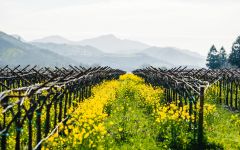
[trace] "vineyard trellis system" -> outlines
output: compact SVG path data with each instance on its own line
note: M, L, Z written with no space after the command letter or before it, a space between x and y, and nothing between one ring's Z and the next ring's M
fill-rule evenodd
M0 68L0 128L1 150L7 150L8 136L13 136L16 150L22 149L25 145L28 150L35 149L41 150L41 143L45 140L58 129L59 125L65 122L68 118L68 110L74 108L77 104L79 102L91 96L91 87L105 80L115 79L126 72L117 69L113 69L109 67L99 67L87 68L74 66L70 66L67 68L62 67L62 68L55 67L54 69L45 67L46 68L38 68L37 66L31 67L29 65L25 67L18 66L14 68L11 68L7 66ZM24 125L27 126L27 139L22 140L21 135Z
M215 88L213 91L214 98L213 101L218 103L223 104L232 110L240 110L240 101L239 97L240 89L239 91L240 81L240 69L225 69L211 70L203 68L201 69L187 69L187 67L183 67L179 66L181 67L169 69L165 69L150 67L133 71L134 74L139 76L145 79L146 83L156 86L162 86L165 90L165 101L168 103L174 103L180 107L184 105L189 105L189 114L194 116L194 120L191 120L189 124L189 128L194 130L194 138L197 140L200 150L203 145L203 120L204 96L208 88L212 86ZM197 105L199 101L200 105L199 111L197 111ZM198 123L196 118L198 117Z
M6 150L9 142L14 142L16 149L41 149L42 143L45 140L58 130L59 125L64 124L69 117L68 111L74 108L78 103L91 96L91 87L105 80L115 79L126 72L108 67L98 67L88 68L73 66L66 68L62 67L48 68L39 68L36 66L32 67L29 65L25 67L18 66L14 68L7 66L0 68L0 136L1 142L0 149ZM180 107L184 105L189 105L189 116L194 115L194 119L189 122L189 130L194 132L194 138L198 141L200 148L203 146L203 119L204 97L208 91L209 87L213 87L211 100L218 103L226 106L232 110L240 111L239 85L240 87L240 70L236 69L221 69L217 70L199 69L188 69L185 67L181 67L169 69L165 69L150 67L143 69L138 69L132 72L145 79L145 82L155 86L162 86L165 90L165 103L174 103ZM15 141L8 141L10 136ZM22 130L27 136L23 137Z

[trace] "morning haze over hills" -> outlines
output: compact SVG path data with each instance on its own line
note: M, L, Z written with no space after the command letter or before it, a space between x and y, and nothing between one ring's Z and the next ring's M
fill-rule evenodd
M128 71L148 65L170 67L178 66L182 65L192 67L205 67L205 58L197 53L186 50L173 47L159 47L132 40L125 39L121 39L111 34L98 36L94 38L77 41L72 41L60 36L51 36L27 42L19 35L9 35L3 32L0 32L0 64L17 65L21 65L34 64L42 66L65 66L70 64L75 65L106 65L115 68L123 69Z

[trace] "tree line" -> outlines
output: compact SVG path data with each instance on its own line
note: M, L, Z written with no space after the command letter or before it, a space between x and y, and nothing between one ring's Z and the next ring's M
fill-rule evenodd
M216 48L214 44L210 49L206 60L207 62L206 66L210 69L230 68L240 68L240 35L233 44L232 47L232 49L229 55L227 55L226 51L223 46L219 51Z

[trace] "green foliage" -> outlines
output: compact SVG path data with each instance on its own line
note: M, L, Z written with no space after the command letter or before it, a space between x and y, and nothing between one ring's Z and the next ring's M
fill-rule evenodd
M153 88L149 87L142 82L133 81L129 80L125 80L122 84L117 93L117 99L112 103L108 104L105 108L109 116L105 121L106 128L108 133L108 135L105 139L103 147L107 149L173 149L186 149L191 146L191 143L193 139L193 132L189 128L189 122L183 120L179 121L172 119L166 119L162 122L156 121L156 117L154 114L155 108L151 106L159 107L160 102L163 97L156 95L164 93L155 94L156 91L161 92L161 90L153 90ZM154 96L158 98L156 102Z
M188 123L187 123L183 121L178 122L173 120L168 120L168 121L160 123L159 127L158 125L159 131L158 138L159 144L160 144L162 148L179 149L186 149L193 139L193 132L189 131L189 128Z
M220 68L221 65L220 60L219 54L215 46L213 45L210 49L210 50L207 57L207 64L206 64L209 69L216 69Z
M240 149L240 118L239 114L233 112L228 109L224 108L223 106L219 104L220 100L219 93L218 95L219 90L216 85L214 85L208 89L205 95L206 102L209 103L218 104L215 106L217 106L216 110L213 114L208 116L204 118L204 124L206 141L209 143L216 144L214 145L218 147L218 149L236 149L236 150ZM223 100L226 96L224 91L222 91L222 95L221 99ZM234 94L236 91L233 91ZM234 95L232 96L235 97Z
M227 55L225 50L224 47L221 47L219 54L219 56L220 68L224 68L227 67Z
M207 57L207 64L206 64L209 69L216 69L223 68L227 67L227 55L225 50L224 47L221 47L220 51L218 52L214 45L213 45L210 50Z
M240 68L240 35L234 43L233 42L232 50L229 57L229 63L234 66L238 66L236 67Z
M117 99L110 105L108 105L106 109L110 114L109 118L105 122L107 129L109 134L105 140L104 148L109 149L158 149L156 138L157 138L157 125L154 120L151 116L146 114L146 109L142 103L141 98L138 94L134 89L129 89L123 86L118 92Z
M205 126L205 130L207 141L210 143L214 143L218 145L224 149L236 149L236 150L240 149L240 127L239 123L240 121L240 117L235 115L235 114L223 108L221 107L223 106L218 106L217 111L210 117L205 118L206 123Z
M59 128L59 131L49 138L43 146L53 146L55 150L59 147L66 149L144 149L149 149L153 150L164 149L198 149L198 145L194 138L194 130L193 126L189 126L190 118L188 105L183 106L182 111L174 104L165 105L161 103L164 98L162 89L146 85L143 80L133 75L123 75L117 82L110 81L106 84L93 88L93 97L79 104L78 109L73 114L71 110L67 111L72 117L66 122L67 126ZM205 95L204 118L204 135L205 139L203 148L208 149L240 149L240 115L229 111L219 105L215 106L209 104L216 104L219 100L217 87L214 85L209 87ZM33 120L33 138L36 139L36 117L40 115L42 121L46 120L46 114L47 110L45 106L41 113L34 113ZM14 149L16 130L14 125L9 131L8 140L8 149ZM28 136L28 126L24 126L21 130L21 146L26 148ZM53 106L49 111L51 117L50 119L51 127L53 127L55 110ZM24 104L27 109L30 107L30 100L26 99ZM47 96L49 91L43 91L42 96ZM41 127L44 132L46 124ZM50 97L47 103L51 101L53 97ZM7 117L8 123L12 117ZM17 100L10 99L9 103ZM80 135L79 130L85 131ZM56 92L59 90L53 90L50 92ZM58 112L59 107L55 108ZM0 112L3 110L0 106ZM66 101L62 101L64 105ZM32 143L35 145L36 141ZM81 142L77 141L81 139ZM69 95L67 96L74 97Z

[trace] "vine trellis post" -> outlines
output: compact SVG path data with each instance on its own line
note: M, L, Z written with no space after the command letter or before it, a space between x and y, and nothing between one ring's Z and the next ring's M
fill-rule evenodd
M203 128L204 112L204 91L205 87L203 86L201 86L200 89L200 105L199 116L199 120L198 135L198 139L199 149L204 149L203 144Z
M91 87L105 80L117 79L118 77L126 72L108 67L93 67L87 68L80 66L76 66L48 68L47 67L41 68L35 66L30 69L30 65L22 68L20 65L12 69L8 65L0 69L0 137L1 141L0 146L0 150L13 149L19 150L23 149L23 145L30 150L34 149L39 150L42 146L42 142L51 136L56 131L60 124L64 124L69 117L69 110L74 109L78 102L80 102L91 96ZM11 144L9 143L11 138ZM10 144L13 147L9 147Z
M195 119L190 121L189 126L190 129L194 129L194 139L197 139L198 145L203 145L204 128L203 123L204 118L203 117L204 104L205 100L214 102L223 105L229 109L236 111L240 111L239 87L240 77L240 69L221 69L211 70L203 68L201 69L190 69L181 66L170 69L155 68L151 66L142 69L138 69L133 71L133 73L145 79L145 82L153 85L154 86L160 86L164 88L165 98L165 103L175 103L178 107L183 107L183 105L189 105L189 115L194 114ZM200 106L199 111L197 106L199 102ZM198 124L196 121L196 117L198 117ZM173 94L176 93L177 95Z

